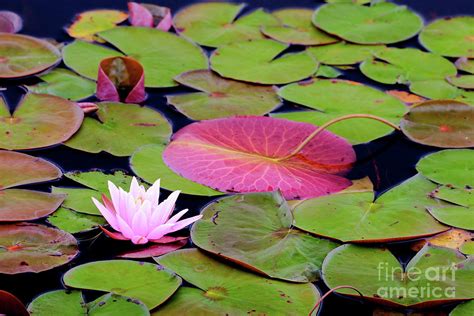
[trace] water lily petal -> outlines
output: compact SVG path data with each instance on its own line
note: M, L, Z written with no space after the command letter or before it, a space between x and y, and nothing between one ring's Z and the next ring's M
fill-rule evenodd
M166 200L161 203L158 207L156 211L158 211L160 216L159 217L159 222L162 223L166 222L174 210L176 201L181 191L179 190L178 190L171 193Z
M160 191L160 178L153 183L153 184L148 190L146 193L146 200L149 200L151 204L153 207L158 205L159 201Z
M139 197L140 197L141 189L140 191L140 186L136 178L137 177L133 177L132 179L129 193L136 199Z
M112 202L114 206L114 210L118 213L119 212L121 207L120 202L120 191L115 185L115 184L110 181L108 181L108 187Z
M116 232L112 232L108 230L102 226L99 226L102 231L108 236L113 239L118 240L129 240L121 234L122 233Z
M179 221L173 225L171 233L172 232L177 231L189 225L202 218L202 215L198 215L193 217Z
M133 236L131 239L131 241L135 244L144 244L148 243L148 239L145 237L137 235L138 236Z
M153 230L146 236L149 240L153 240L162 238L165 235L171 232L171 230L174 224L164 224L157 227Z
M129 21L132 26L153 27L153 17L151 13L151 12L141 5L135 2L129 2L128 4L129 16Z
M148 233L148 224L147 211L150 212L151 205L150 205L149 201L145 201L140 208L133 216L131 227L132 231L137 235L146 236Z
M116 218L115 213L113 213L110 211L103 205L93 197L92 196L92 200L95 205L98 209L102 215L106 220L115 230L119 230L119 226L117 221Z
M118 228L117 230L121 232L126 238L130 239L135 235L132 230L128 223L124 221L124 219L119 215L116 216L117 220Z
M185 209L181 211L176 214L167 221L167 224L173 224L177 222L188 210L189 209Z

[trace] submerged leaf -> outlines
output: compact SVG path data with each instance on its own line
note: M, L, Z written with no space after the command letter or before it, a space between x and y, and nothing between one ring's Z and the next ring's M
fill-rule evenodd
M73 24L68 27L66 31L71 37L91 41L97 41L102 42L104 41L95 35L100 32L114 28L118 24L126 20L128 16L125 12L114 10L90 10L82 13L76 16Z
M152 4L143 3L129 2L128 5L129 14L129 18L130 24L134 26L153 27L166 32L171 28L172 24L172 17L171 12L169 8L156 5Z

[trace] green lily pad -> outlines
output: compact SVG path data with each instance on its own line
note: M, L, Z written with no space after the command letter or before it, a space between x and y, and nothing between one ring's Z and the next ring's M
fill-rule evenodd
M339 42L334 44L319 46L308 48L308 52L312 54L321 63L329 65L350 65L359 63L371 57L374 52L385 48L385 45L361 45L344 42Z
M73 234L92 230L96 228L100 225L104 225L108 222L101 216L97 216L79 213L69 209L63 207L60 208L54 213L47 218L47 220L50 224L55 226L62 230L66 231Z
M320 45L334 43L339 41L339 39L333 37L317 29L312 23L313 9L293 8L283 9L272 12L272 15L276 17L280 21L280 25L269 25L263 26L261 30L266 36L278 41L289 44L302 45Z
M279 113L272 113L271 116L314 124L318 126L330 120L343 115L360 113L376 115L398 124L401 118L406 111L406 106L399 100L376 89L357 83L341 80L325 80L318 79L307 82L290 84L280 89L278 93L283 99L318 110L318 112L314 111ZM365 143L390 133L394 129L375 121L361 118L348 120L344 122L340 122L328 128L328 130L347 139L354 144Z
M424 52L420 50L412 48L386 48L373 52L374 59L369 59L360 64L360 69L362 73L371 79L386 84L395 84L397 83L410 85L410 89L413 93L430 98L449 98L457 92L456 88L450 85L445 79L446 77L456 75L457 71L456 67L448 60L436 54Z
M69 36L89 41L101 41L101 39L96 36L97 33L116 27L116 25L124 21L128 18L128 14L124 12L116 10L108 10L101 9L97 10L86 11L81 13L76 16L74 21L66 30Z
M88 263L75 267L67 272L63 277L64 284L70 287L109 292L140 300L151 310L166 301L178 288L181 284L181 278L166 270L162 269L155 264L125 260L108 260L106 261L97 261Z
M474 91L468 91L460 89L458 89L459 93L455 98L455 100L472 105L473 107L474 105Z
M51 269L64 264L72 260L79 252L75 238L69 233L42 225L25 223L17 223L19 224L0 225L0 273L7 274L13 274L29 272L33 272L37 273Z
M93 153L97 153L104 151L116 156L129 156L138 148L144 145L149 144L166 143L172 131L169 123L165 117L160 113L150 108L131 104L106 102L102 103L98 103L97 119L91 117L87 117L78 133L65 143L66 146L80 150Z
M324 0L325 2L330 3L347 3L362 4L366 4L371 2L373 0Z
M474 59L469 59L465 57L460 57L455 63L456 67L460 70L467 72L467 73L474 74Z
M374 192L359 192L339 193L328 196L306 200L297 206L294 211L295 221L295 227L318 235L332 238L346 242L386 242L413 239L419 237L431 235L447 230L449 228L440 224L430 216L426 209L431 206L444 205L442 202L429 198L429 193L435 189L436 185L420 176L415 176L374 199Z
M49 68L60 62L61 58L61 54L55 46L45 41L32 37L23 35L6 33L0 33L0 78L18 78L36 74Z
M100 201L101 200L102 192L94 191L96 190L77 188L71 188L53 187L51 191L55 194L62 194L66 196L66 198L62 204L62 207L75 211L79 213L93 215L101 215L99 211L95 206L92 201L92 197L93 197Z
M174 34L151 28L139 27L118 27L97 34L103 39L118 49L126 55L140 62L145 72L145 87L172 87L178 84L172 79L182 73L188 71L207 68L207 58L199 47ZM107 57L122 56L119 52L97 45L79 41L75 41L63 49L64 61L67 66L82 76L95 80L97 79L99 62Z
M244 81L263 84L282 84L297 81L309 77L317 71L318 65L317 61L309 54L305 51L297 53L291 53L276 57L280 54L289 46L272 40L253 40L255 41L238 42L222 46L213 52L210 59L212 69L224 77Z
M336 78L342 75L342 74L337 68L325 65L320 65L315 75L317 77L332 78Z
M86 98L94 94L96 89L96 83L91 80L81 77L66 69L57 68L46 74L39 77L43 82L37 84L32 86L28 86L28 90L35 93L40 93L53 95L76 101Z
M460 189L449 186L441 186L433 192L433 197L446 201L455 205L448 205L444 207L430 207L429 211L436 219L445 224L452 226L470 230L474 230L474 194L472 189Z
M474 241L467 241L469 242L465 242L459 249L461 252L467 255L474 256Z
M458 75L456 76L451 76L447 78L447 81L453 85L457 87L468 89L474 89L474 75Z
M12 114L4 99L0 96L0 149L16 150L25 149L32 149L46 147L60 143L70 138L80 127L84 116L83 112L77 105L70 101L55 96L40 94L30 94L25 96Z
M164 162L162 157L164 148L164 145L148 145L138 149L132 156L130 160L130 166L133 172L138 176L149 183L154 183L157 179L161 179L160 184L162 188L172 191L180 190L182 193L196 195L209 196L222 195L223 193L215 190L182 177L170 169Z
M308 234L293 228L293 216L288 205L280 193L254 193L243 195L236 195L222 198L205 207L202 212L203 217L192 226L191 237L196 246L218 255L270 277L295 282L312 282L318 279L322 261L329 251L337 247L337 244L331 241L314 237Z
M209 70L196 70L179 75L175 80L181 84L202 91L200 92L172 95L167 95L167 101L185 115L194 120L201 120L243 115L263 115L269 112L281 104L281 100L278 97L274 88L270 86L264 86L252 85L220 77Z
M453 309L449 315L450 316L470 316L474 314L474 300L470 300L472 301L465 302L458 305Z
M413 106L400 122L400 126L404 134L411 140L415 142L427 145L445 148L462 148L474 146L474 127L472 123L474 119L474 107L464 103L452 100L431 100Z
M145 316L150 315L148 309L144 304L137 300L132 300L129 298L111 293L106 294L89 303L86 303L80 291L74 291L57 290L55 291L47 292L37 297L29 304L28 309L29 313L34 316L64 315L71 316L98 316L121 315Z
M451 57L474 57L474 17L470 16L459 16L457 17L449 17L436 20L426 26L419 35L419 42L428 50L441 55Z
M454 250L442 247L426 246L416 254L404 268L387 248L371 248L347 244L339 247L331 252L326 258L323 265L323 279L330 289L342 285L349 285L358 289L366 299L380 303L405 307L430 306L443 304L459 300L471 299L474 295L474 289L472 285L474 281L474 258L468 258ZM358 297L357 293L353 290L347 289L340 289L335 292Z
M257 315L307 315L320 297L317 288L310 283L302 284L294 284L265 278L224 264L204 254L196 249L184 249L156 258L158 263L174 271L188 282L198 288L182 287L168 302L151 315L242 315L247 313Z
M416 168L422 175L437 183L453 186L459 188L474 187L474 179L471 177L474 172L474 151L467 149L453 149L451 150L445 150L430 154L424 157L417 163Z
M313 17L313 23L319 28L326 32L337 36L348 41L361 44L365 44L396 43L410 38L414 36L420 31L423 26L422 18L410 10L405 6L398 6L389 2L378 2L370 6L363 6L351 3L336 3L324 5L318 8Z
M260 27L268 25L278 25L279 22L277 18L261 9L258 9L235 20L245 6L245 4L224 3L198 3L187 7L176 13L173 20L176 31L182 36L204 46L215 47L235 42L264 38L260 31Z

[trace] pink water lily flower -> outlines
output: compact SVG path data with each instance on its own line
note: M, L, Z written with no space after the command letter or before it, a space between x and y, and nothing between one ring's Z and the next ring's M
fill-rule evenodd
M112 182L108 181L108 186L110 193L111 201L104 195L102 196L103 204L92 197L93 202L110 225L117 233L108 231L102 228L109 236L115 239L126 240L130 240L135 244L144 244L150 242L166 243L176 239L165 235L179 230L200 219L202 215L195 216L187 219L179 220L189 209L185 209L170 218L180 191L175 191L163 202L159 204L160 186L160 180L158 180L147 190L139 184L136 178L133 177L129 193L120 188L117 188Z

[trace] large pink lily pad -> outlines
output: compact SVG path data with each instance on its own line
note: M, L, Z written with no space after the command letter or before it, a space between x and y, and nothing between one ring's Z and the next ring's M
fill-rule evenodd
M224 192L265 192L281 190L286 199L307 198L324 195L342 190L350 185L352 181L340 176L349 170L356 157L351 145L345 140L325 130L312 140L296 155L288 159L278 160L290 154L304 139L317 128L311 124L294 122L282 119L249 116L203 121L189 125L177 132L165 150L163 156L165 163L177 173L191 180Z
M63 231L42 225L22 223L7 225L0 225L0 273L7 274L13 274L29 272L42 272L64 264L72 260L78 253L77 242L73 236Z
M81 125L84 115L83 111L74 103L65 99L51 95L30 93L25 96L12 114L5 102L0 96L0 149L16 150L40 148L57 144L67 140L78 130Z

